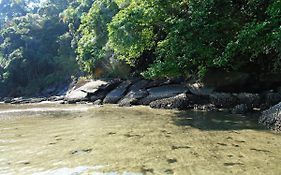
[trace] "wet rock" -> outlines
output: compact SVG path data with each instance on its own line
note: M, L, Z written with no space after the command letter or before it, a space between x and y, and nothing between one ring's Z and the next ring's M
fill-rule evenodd
M263 124L265 126L270 129L281 132L281 103L278 104L265 111L263 111L261 117L259 119L259 123Z
M232 113L235 114L245 114L251 111L251 108L246 104L241 104L236 106L232 109Z
M150 94L146 97L142 99L137 103L143 105L147 105L149 104L153 101L154 101L158 100L175 96L179 94L188 92L188 90L185 86L181 85L164 85L166 86L162 86L148 89L148 92Z
M198 96L196 96L189 94L188 94L183 93L176 96L168 98L157 100L150 103L150 107L155 108L172 109L179 109L181 110L190 108L195 102L197 97Z
M148 94L147 90L143 89L138 89L140 90L133 90L128 93L123 99L118 102L119 106L129 106L137 104L137 102L138 100L143 98L147 96L148 96Z
M129 89L128 91L132 91L135 92L146 88L149 82L148 80L140 80L138 81L137 81L133 84L132 85Z
M261 102L261 98L259 94L245 93L241 93L237 94L234 94L234 96L238 99L238 103L240 104L244 104L248 106L249 107L259 107Z
M214 93L210 95L210 102L216 106L216 107L221 108L229 108L233 107L237 104L238 100L236 97L229 93Z
M121 83L117 88L113 90L108 94L106 96L104 99L103 103L108 104L115 104L124 96L127 91L128 87L133 83L130 81L125 81Z

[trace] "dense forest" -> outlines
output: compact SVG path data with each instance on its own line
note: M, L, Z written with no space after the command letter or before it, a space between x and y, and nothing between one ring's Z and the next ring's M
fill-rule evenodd
M82 76L105 77L116 77L141 76L152 79L158 78L183 77L204 77L209 70L216 69L226 71L233 71L248 72L257 76L266 73L281 73L281 0L58 0L0 0L0 86L2 95L18 96L23 95L33 95L52 85L58 86L70 81L74 77Z

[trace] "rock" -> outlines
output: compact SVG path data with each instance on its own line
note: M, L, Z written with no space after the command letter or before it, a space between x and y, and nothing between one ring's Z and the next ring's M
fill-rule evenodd
M128 88L132 83L131 81L125 81L121 83L117 88L113 90L108 94L106 96L103 101L103 103L108 104L116 104L125 94Z
M192 106L195 102L195 100L196 96L189 94L183 93L176 96L168 98L157 100L150 103L150 107L155 108L172 109L177 109L181 110L191 108L189 107L194 107Z
M128 93L123 99L118 102L119 106L129 106L137 104L137 102L138 100L143 98L147 96L148 96L148 94L147 90L143 89L138 89L140 90L133 90Z
M239 92L247 90L251 83L251 79L252 80L249 74L240 72L224 72L220 70L210 70L210 71L205 74L207 75L203 78L202 83L207 87L212 88L215 90L213 91L222 92Z
M148 91L149 95L146 97L142 99L137 103L143 105L147 105L149 104L153 101L158 100L165 98L167 98L175 96L179 94L188 92L188 90L185 86L181 85L164 85L166 86L162 86L148 89Z
M136 82L129 88L129 92L130 91L136 92L142 89L145 89L147 86L149 82L150 81L144 80L140 80Z
M102 105L102 101L103 100L99 99L97 100L92 104L97 105Z
M99 87L99 89L93 93L88 93L87 98L90 100L88 101L95 102L97 100L103 100L107 94L118 86L122 81L119 79L116 79L108 81L108 83Z
M259 107L261 102L261 98L259 94L245 93L241 93L237 94L234 94L234 95L238 100L238 104L244 104L248 106L249 107L253 107L251 108L258 107Z
M236 106L232 109L231 113L232 112L234 114L245 114L251 111L251 108L246 104L241 104Z
M189 84L187 85L188 89L192 94L200 96L207 96L213 93L214 89L213 91L213 88L209 88L205 86L203 85L205 84L199 83L195 83L193 84Z
M67 93L64 99L70 103L74 103L83 101L87 100L88 93L92 93L96 92L99 88L101 86L107 84L107 82L105 81L98 80L94 81L91 81L76 89L76 87L74 87L69 91Z
M279 93L272 92L268 92L264 94L264 98L265 104L267 107L273 106L277 104L281 101L281 94Z
M216 107L221 108L229 108L233 107L237 104L238 100L236 97L229 93L214 93L210 95L210 102L216 106Z
M278 104L263 112L262 113L261 117L259 119L259 123L262 124L268 128L277 131L281 132L281 103Z

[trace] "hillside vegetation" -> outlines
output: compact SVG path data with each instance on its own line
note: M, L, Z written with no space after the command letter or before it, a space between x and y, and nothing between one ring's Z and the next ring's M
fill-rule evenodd
M64 83L70 81L72 77L83 75L98 77L118 77L127 78L131 76L141 76L152 79L178 77L204 77L208 71L213 69L230 72L245 72L257 76L268 73L281 73L281 0L144 0L18 0L0 0L0 95L18 96L23 95L33 95L50 86L59 86Z

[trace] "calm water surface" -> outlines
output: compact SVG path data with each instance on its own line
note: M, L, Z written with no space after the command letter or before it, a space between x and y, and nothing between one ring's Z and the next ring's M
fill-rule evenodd
M0 174L39 175L78 175L82 174L99 175L120 175L165 174L175 174L182 175L197 174L201 175L236 174L263 175L268 174L277 175L281 174L281 153L280 149L281 141L281 135L272 133L264 130L257 125L257 116L247 116L231 115L222 113L184 112L161 110L154 110L146 107L120 108L113 106L98 107L90 105L7 105L1 104L0 109Z

